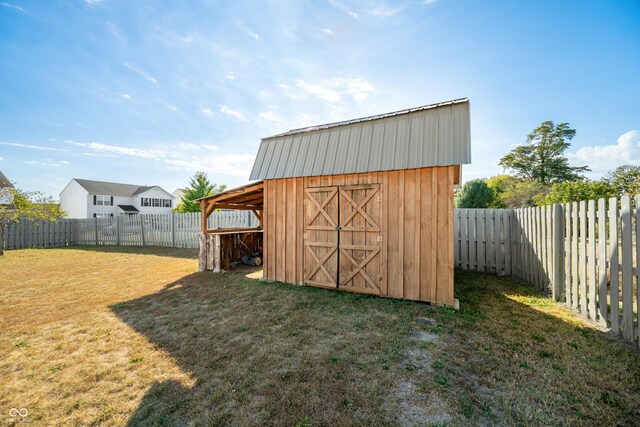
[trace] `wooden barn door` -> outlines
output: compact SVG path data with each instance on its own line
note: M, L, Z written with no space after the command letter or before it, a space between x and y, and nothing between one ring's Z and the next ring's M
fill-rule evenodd
M310 285L329 288L337 288L338 266L338 187L333 187L305 188L304 208L305 212L304 235L304 283Z
M339 288L348 291L379 295L381 282L381 209L380 188L379 184L339 186L339 221L340 225L339 248Z

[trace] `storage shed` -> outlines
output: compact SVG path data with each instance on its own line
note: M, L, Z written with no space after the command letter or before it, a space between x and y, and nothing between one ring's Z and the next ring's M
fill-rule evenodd
M260 220L264 253L264 279L454 306L453 281L454 257L453 226L453 187L460 182L462 164L471 163L469 101L465 98L391 113L289 131L262 140L250 177L255 183L200 200L203 211L203 233L215 234L216 230L206 230L206 219L215 208L252 209ZM221 242L203 243L210 250Z

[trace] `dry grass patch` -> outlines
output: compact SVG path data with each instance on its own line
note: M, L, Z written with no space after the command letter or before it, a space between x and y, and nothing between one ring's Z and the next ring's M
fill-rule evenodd
M582 323L571 313L513 280L477 274L457 273L457 293L462 309L458 312L415 303L260 281L256 270L241 270L220 274L196 273L195 252L170 249L117 248L89 248L10 251L0 261L0 318L0 424L17 423L8 416L8 408L29 408L32 425L327 425L608 424L632 424L639 414L640 366L639 356L603 333Z

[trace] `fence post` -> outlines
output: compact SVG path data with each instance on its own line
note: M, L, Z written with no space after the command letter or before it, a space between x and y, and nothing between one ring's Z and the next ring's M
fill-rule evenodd
M140 217L141 229L142 247L146 246L145 230L144 223L144 219L143 214L140 214L139 217Z
M553 270L552 281L553 279L552 296L556 301L560 301L564 299L564 281L565 277L564 270L565 266L564 257L564 249L565 245L564 238L564 215L563 206L560 204L553 204Z
M171 215L171 223L172 243L172 247L175 248L176 246L176 236L175 217L175 212L172 212Z
M114 217L115 221L115 224L114 224L116 232L116 245L119 246L121 245L121 232L120 221L120 217L119 215Z
M94 219L95 238L95 244L97 247L98 243L98 220L96 216Z

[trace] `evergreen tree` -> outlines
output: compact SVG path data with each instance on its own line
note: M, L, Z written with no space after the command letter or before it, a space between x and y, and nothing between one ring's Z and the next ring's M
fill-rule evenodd
M489 188L484 180L480 179L470 181L466 182L460 192L456 195L455 202L455 206L458 208L488 208L494 201L494 192Z
M571 129L568 123L561 123L556 125L551 121L545 121L528 136L526 144L518 146L508 154L501 158L499 164L504 167L513 171L517 177L534 181L545 185L550 183L579 180L583 178L579 173L590 170L587 166L572 167L568 164L568 160L563 154L570 146L569 142L576 134L575 129Z
M176 208L176 212L200 212L201 210L199 202L195 201L200 198L207 197L223 191L226 189L226 185L218 185L209 181L206 173L202 171L197 171L190 180L188 188L186 188L181 198L181 203Z

